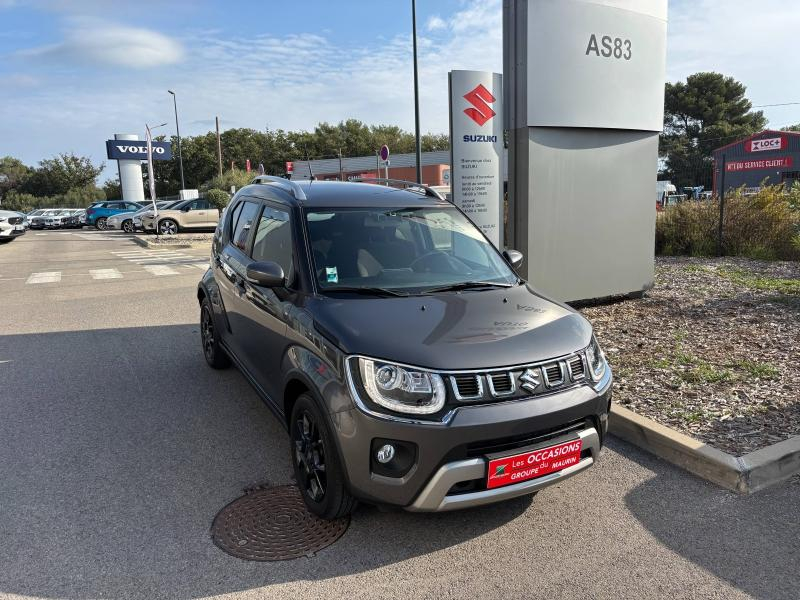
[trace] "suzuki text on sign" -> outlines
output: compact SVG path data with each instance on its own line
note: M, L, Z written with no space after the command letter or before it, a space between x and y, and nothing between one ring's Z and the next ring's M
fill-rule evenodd
M461 208L497 248L503 249L503 199L504 187L502 168L504 147L502 105L502 76L496 73L473 71L451 71L450 76L451 174L452 197L455 204Z

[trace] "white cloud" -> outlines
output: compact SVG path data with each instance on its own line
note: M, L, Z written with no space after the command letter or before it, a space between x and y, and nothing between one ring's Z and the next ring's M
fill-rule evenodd
M447 29L447 22L438 15L432 15L428 20L426 24L426 29L429 31L437 31Z
M411 34L356 42L341 41L328 31L303 32L302 20L292 23L293 35L264 35L243 39L218 30L174 40L148 30L82 19L57 48L48 48L48 61L38 61L27 73L48 84L17 91L0 83L0 154L15 154L31 164L58 151L71 150L104 160L104 140L116 132L143 133L144 123L169 122L173 132L172 102L165 90L177 90L182 134L198 134L213 129L213 117L218 114L225 127L311 129L319 122L356 118L369 123L396 124L410 131L413 127ZM745 0L687 0L670 2L667 72L671 82L700 70L714 70L731 75L744 82L755 105L800 100L800 79L787 76L787 57L794 56L794 32L800 31L800 11L779 0L760 0L757 15ZM421 130L446 133L448 126L447 72L454 69L502 71L502 8L500 0L464 0L459 10L426 27L419 40ZM48 68L49 63L65 57L90 64L128 67L163 66L158 69L86 69L87 76L75 76L64 68ZM770 108L765 111L773 127L799 121L796 106Z
M97 19L76 18L69 21L71 26L66 30L64 40L55 44L19 51L18 55L28 57L91 65L119 66L128 68L143 69L174 64L180 62L184 55L183 46L178 42L160 33L146 29L124 26Z

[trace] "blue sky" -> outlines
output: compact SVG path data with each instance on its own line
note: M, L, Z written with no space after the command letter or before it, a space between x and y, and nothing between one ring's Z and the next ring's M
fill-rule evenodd
M0 0L0 155L12 154L31 164L65 150L105 160L104 141L116 132L143 133L144 124L170 123L161 131L174 133L174 120L168 88L177 91L183 135L211 130L215 114L220 116L223 127L310 129L319 121L335 122L352 117L371 123L390 123L413 129L410 40L410 1L390 0L218 2L206 1ZM714 70L735 76L746 84L754 104L800 102L800 79L792 76L791 63L800 26L800 3L775 0L670 0L667 78L673 81L700 70ZM447 71L453 69L502 70L501 0L418 0L421 79L421 122L423 131L447 131ZM773 127L800 122L800 105L764 109Z

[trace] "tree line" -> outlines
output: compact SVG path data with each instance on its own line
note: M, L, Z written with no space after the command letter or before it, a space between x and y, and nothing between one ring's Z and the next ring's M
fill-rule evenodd
M248 128L229 129L221 133L223 176L219 177L216 132L184 137L181 141L186 188L229 190L231 184L238 187L252 176L243 171L248 158L254 171L262 163L267 174L285 175L285 162L292 160L372 155L385 143L395 153L414 152L414 135L393 125L368 125L356 119L348 119L337 124L321 123L312 131L257 130ZM660 179L669 179L679 187L702 185L711 190L712 176L712 150L762 130L768 123L762 111L755 111L747 98L745 85L731 77L712 72L701 72L665 86L664 130L659 139ZM105 164L94 165L89 158L68 154L61 154L30 167L13 157L0 158L0 198L3 206L24 210L40 206L85 206L93 200L120 198L119 180L111 180L98 187L97 179ZM181 187L177 138L172 136L173 159L166 161L156 161L154 165L156 192L159 197L176 195ZM423 152L449 149L449 135L428 133L421 137ZM800 124L782 129L798 131ZM145 188L149 174L144 168Z
M248 158L254 171L262 164L267 174L284 175L286 162L299 159L358 156L374 154L384 143L395 153L414 152L415 135L394 125L368 125L358 120L348 119L337 124L321 123L312 131L256 130L248 128L232 128L221 133L223 177L219 177L216 133L212 131L201 135L181 137L181 147L186 188L229 190L230 185L240 186L253 177L243 171ZM11 156L0 158L0 197L2 208L27 211L44 206L83 207L96 200L120 198L119 180L115 178L98 187L97 180L106 164L93 164L89 158L64 153L41 161L38 166L32 167ZM174 135L171 139L174 157L169 161L154 161L156 192L159 197L176 195L181 187L177 139ZM421 137L422 151L449 149L449 135L428 133ZM148 185L148 172L143 168L145 190ZM157 140L168 140L164 135Z

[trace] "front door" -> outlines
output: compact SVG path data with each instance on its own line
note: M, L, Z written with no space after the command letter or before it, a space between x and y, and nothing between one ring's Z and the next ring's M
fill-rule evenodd
M271 261L280 265L286 277L286 286L281 288L268 288L245 282L245 295L246 305L244 309L249 326L244 333L243 351L250 361L249 368L253 377L272 399L282 398L282 385L281 363L287 348L287 324L292 304L295 271L293 257L293 244L289 209L281 205L266 202L259 216L249 255L252 260L258 262Z

